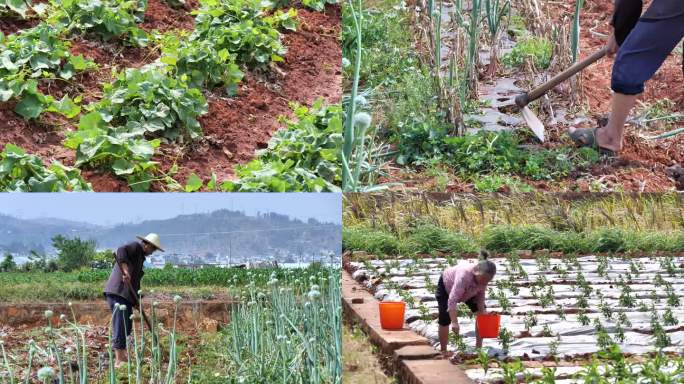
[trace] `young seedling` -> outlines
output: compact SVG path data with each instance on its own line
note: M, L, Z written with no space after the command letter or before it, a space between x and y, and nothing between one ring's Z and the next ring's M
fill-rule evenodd
M500 339L502 345L502 349L505 354L508 354L510 348L510 344L513 340L513 333L504 327L501 327L499 334L499 341Z
M630 286L621 280L620 283L621 289L621 293L619 299L619 304L625 307L632 308L636 305L636 300L632 294L632 290Z
M477 355L477 360L484 371L485 374L487 374L489 367L490 359L487 351L483 348L478 348Z
M612 318L613 309L609 303L605 301L605 299L603 295L599 292L598 295L600 300L599 304L599 308L605 318L608 320Z
M621 322L617 322L615 326L614 331L615 336L614 336L616 344L617 343L623 343L625 339L624 329L623 328Z
M501 307L503 312L508 312L511 308L512 307L510 301L507 296L505 292L501 290L499 290L496 296Z
M671 308L667 308L663 315L663 324L667 326L674 326L678 324L679 322L672 312Z
M556 382L556 370L557 370L554 366L553 368L547 367L542 367L541 371L542 375L540 383L543 384L555 384Z
M607 273L608 263L608 258L605 256L599 256L597 259L598 264L597 265L597 274L601 277L607 278L608 277Z
M589 325L590 321L589 317L586 314L584 309L580 308L578 312L578 321L579 321L581 325L585 326Z
M537 320L536 316L533 311L532 313L531 311L525 314L524 322L526 331L529 331L531 327L536 326L537 324Z
M666 287L667 301L668 306L674 307L678 307L680 305L680 301L679 297L674 290L671 284L669 282Z
M619 323L627 327L631 327L632 325L624 310L619 310L618 315L618 323Z
M509 363L505 363L501 366L503 373L503 380L504 384L519 384L519 374L524 373L525 369L521 361L517 360ZM528 382L526 379L522 382ZM527 377L524 378L527 379Z
M449 343L455 345L456 345L456 349L461 353L462 353L466 352L468 347L461 336L450 332L449 337Z
M554 339L549 345L549 355L555 360L557 360L558 350L558 349L560 342L560 335L557 335Z
M565 311L564 306L560 304L556 304L556 311L559 319L562 320L566 320L566 315Z

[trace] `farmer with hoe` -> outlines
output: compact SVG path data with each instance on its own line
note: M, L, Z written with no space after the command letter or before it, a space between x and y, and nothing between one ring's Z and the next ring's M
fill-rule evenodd
M654 0L645 13L641 15L643 5L642 0L616 0L612 22L613 32L608 42L608 54L612 56L617 53L612 69L611 88L614 92L611 103L611 112L606 126L598 128L571 129L568 134L577 145L595 147L603 154L612 157L622 149L624 126L631 110L635 105L638 95L644 91L644 83L653 76L684 36L684 0Z
M140 240L131 242L118 248L115 255L117 261L105 286L104 293L112 313L112 347L115 352L115 367L118 368L127 362L126 341L132 329L131 310L134 303L138 303L137 293L140 289L141 280L144 274L143 265L147 257L157 250L164 251L161 246L159 236L153 232L144 237L136 236ZM125 311L114 309L121 305L125 305ZM129 283L133 289L129 289Z
M496 273L496 265L491 261L487 259L490 254L486 251L481 251L481 259L476 263L460 263L444 270L438 282L436 296L438 302L439 318L438 316L440 346L442 355L447 358L447 351L449 326L457 337L460 331L457 315L457 303L465 303L474 314L484 313L486 309L485 302L485 295L488 283L493 279ZM482 340L476 328L476 347L482 347Z

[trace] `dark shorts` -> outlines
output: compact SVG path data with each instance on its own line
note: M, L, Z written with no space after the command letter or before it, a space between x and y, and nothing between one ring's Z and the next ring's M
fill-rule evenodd
M132 327L132 321L130 318L132 307L130 303L125 299L116 295L106 294L107 301L112 312L112 349L126 349L126 343L128 335L131 333ZM114 304L122 304L126 305L126 311L118 310L114 312Z
M639 20L620 47L614 62L611 81L611 87L614 92L627 95L635 95L644 92L644 83L653 76L676 46L684 37L684 14L667 19L657 20Z
M438 320L439 325L444 326L450 325L451 321L448 311L448 301L449 295L445 287L442 277L440 276L435 296L437 300L439 313ZM478 309L477 304L474 297L465 302L465 303L471 311L471 312L476 313Z

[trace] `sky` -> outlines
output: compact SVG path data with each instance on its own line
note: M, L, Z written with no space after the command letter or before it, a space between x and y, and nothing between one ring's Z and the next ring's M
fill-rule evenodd
M101 225L112 225L152 219L168 219L183 214L206 213L221 209L228 209L242 211L249 215L254 215L258 212L274 212L305 220L311 218L326 222L341 224L342 209L341 204L341 194L332 193L150 193L4 193L0 195L0 213L24 219L55 218Z

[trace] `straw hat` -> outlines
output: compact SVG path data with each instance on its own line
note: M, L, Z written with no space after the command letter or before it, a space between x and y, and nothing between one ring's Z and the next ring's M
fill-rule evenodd
M144 237L138 236L135 237L147 243L152 245L159 250L163 252L165 250L161 247L159 235L155 233L151 233Z

